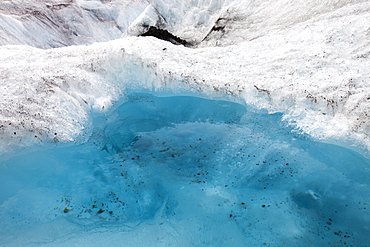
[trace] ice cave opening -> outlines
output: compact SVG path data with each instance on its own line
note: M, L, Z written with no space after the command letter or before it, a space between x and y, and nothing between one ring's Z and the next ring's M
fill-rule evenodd
M0 246L284 246L365 246L370 242L369 185L370 161L354 151L335 145L322 143L298 133L281 121L281 114L269 114L237 102L201 98L197 96L163 96L146 93L130 93L124 100L110 111L91 115L92 129L90 139L83 143L49 143L0 162L0 220L2 224Z

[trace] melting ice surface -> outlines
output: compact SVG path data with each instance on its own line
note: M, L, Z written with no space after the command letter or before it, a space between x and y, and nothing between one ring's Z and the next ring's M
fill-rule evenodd
M160 97L141 93L133 93L120 105L110 112L92 117L94 132L86 143L64 145L52 143L6 160L2 159L0 166L0 246L366 246L370 241L370 170L370 161L354 151L333 145L316 142L302 135L296 134L281 122L281 115L256 111L237 103L185 96Z

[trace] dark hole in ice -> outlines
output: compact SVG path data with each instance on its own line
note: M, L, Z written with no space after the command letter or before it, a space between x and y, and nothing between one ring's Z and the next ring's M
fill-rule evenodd
M163 245L174 246L259 246L264 243L268 246L363 246L369 243L370 161L359 154L342 147L316 142L303 135L296 134L281 121L281 114L268 114L234 102L186 96L161 97L140 93L129 94L124 102L107 113L92 116L93 133L88 141L82 144L71 143L67 145L52 143L0 162L0 246L25 246L29 245L66 246L78 243L82 246L114 246L119 242L129 246L152 246L160 240Z
M162 40L168 41L176 45L192 46L190 45L192 44L186 41L172 34L166 30L160 29L156 27L152 26L150 26L147 32L144 33L139 36L152 36Z

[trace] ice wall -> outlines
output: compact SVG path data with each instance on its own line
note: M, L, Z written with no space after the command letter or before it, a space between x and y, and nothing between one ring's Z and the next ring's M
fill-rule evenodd
M156 1L145 10L122 39L104 43L44 51L27 47L4 46L0 48L1 106L1 124L0 133L8 143L31 139L39 141L39 137L57 141L76 140L88 125L89 110L106 109L122 96L127 89L181 92L195 92L208 97L225 97L232 95L257 108L264 108L272 112L282 112L286 121L294 125L297 129L318 139L354 142L368 149L370 145L369 129L370 123L369 81L370 75L370 46L369 41L370 5L369 1L315 1L307 3L300 1L235 1L194 1L190 2ZM195 45L191 48L179 46L151 37L126 37L131 34L140 35L140 28L159 23L159 28L165 29L182 38L187 39ZM103 4L90 1L89 4Z
M101 42L119 38L127 28L145 8L149 4L150 0L134 0L114 1L62 0L30 1L21 0L13 1L0 1L0 45L13 44L21 44L44 48L62 47L70 45L75 45L90 44L94 42Z

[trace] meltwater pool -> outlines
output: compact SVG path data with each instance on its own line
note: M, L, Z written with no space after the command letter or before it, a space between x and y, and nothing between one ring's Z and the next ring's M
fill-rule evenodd
M276 246L367 246L370 242L370 161L354 151L339 146L318 142L296 132L281 121L281 115L252 109L239 103L188 96L160 97L144 93L132 93L109 113L91 115L92 132L87 142L80 143L47 143L38 147L32 147L0 162L0 246Z

